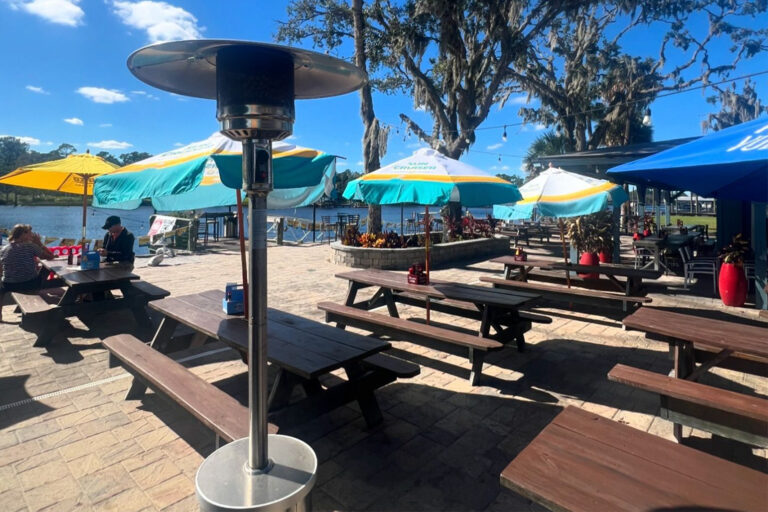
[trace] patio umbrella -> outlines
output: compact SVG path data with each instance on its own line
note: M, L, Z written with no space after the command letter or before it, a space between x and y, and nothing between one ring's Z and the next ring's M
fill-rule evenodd
M343 195L346 199L353 199L379 205L398 204L417 204L425 206L425 260L427 277L429 277L429 205L444 205L450 202L455 202L468 207L488 206L495 203L515 201L521 198L517 187L505 180L462 162L447 157L432 149L421 148L410 156L369 173L348 183Z
M242 180L242 145L216 132L206 139L123 167L112 175L99 178L94 185L94 206L121 209L136 209L144 198L150 198L155 209L161 211L172 211L209 208L236 204L236 197L231 188L240 189ZM273 142L274 156L273 161L275 188L269 195L268 204L269 208L285 208L312 204L330 190L335 172L335 156L320 151L281 142Z
M82 216L82 240L86 239L86 222L87 196L93 193L94 177L113 172L119 167L87 151L83 154L72 154L63 159L45 162L21 167L11 172L0 179L0 184L10 185L43 190L57 191L73 194L82 194L83 201Z
M495 218L507 220L531 218L534 208L543 216L559 218L559 223L564 260L567 264L567 253L564 239L562 218L592 214L604 210L610 197L614 208L628 200L627 192L619 185L603 180L587 177L557 168L549 168L519 188L523 198L513 204L494 205L493 214ZM566 275L570 287L569 272Z
M730 127L648 157L614 167L607 171L618 179L645 184L659 188L689 190L702 196L758 202L768 202L768 119L762 118Z

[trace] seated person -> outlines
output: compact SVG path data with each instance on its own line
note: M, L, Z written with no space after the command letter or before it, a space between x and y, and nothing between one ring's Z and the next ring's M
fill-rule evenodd
M0 280L0 321L2 321L2 303L5 292L33 290L41 288L43 276L47 273L41 273L38 268L37 259L53 260L55 255L43 245L38 234L33 233L30 225L18 224L12 228L7 245L0 249L0 267L2 267L2 276Z
M109 216L106 221L102 229L106 229L108 231L104 237L103 248L99 249L99 254L106 258L106 262L117 262L131 266L133 266L135 256L133 251L135 238L134 235L121 225L121 219L117 216Z

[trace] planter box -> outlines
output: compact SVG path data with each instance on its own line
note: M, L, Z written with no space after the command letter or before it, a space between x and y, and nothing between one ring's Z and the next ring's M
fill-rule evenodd
M406 270L413 264L423 262L425 258L425 248L421 247L394 249L382 249L345 246L338 241L331 244L331 263L357 268L372 268L392 270ZM464 261L481 260L508 254L510 246L509 237L498 235L493 238L487 238L435 244L430 247L430 263L433 268Z

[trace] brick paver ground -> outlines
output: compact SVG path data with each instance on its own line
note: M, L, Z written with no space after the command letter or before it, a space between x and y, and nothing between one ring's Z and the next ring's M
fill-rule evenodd
M395 340L393 353L422 365L419 377L394 383L377 392L385 421L375 429L367 430L356 406L345 407L302 425L281 425L281 433L295 436L311 444L321 462L313 498L315 510L540 510L534 503L499 487L499 472L565 405L574 405L671 439L671 424L654 416L658 404L654 396L606 381L608 369L620 362L664 373L671 368L665 344L650 341L638 332L622 330L616 316L601 310L542 303L537 311L553 315L553 325L537 325L527 337L531 349L519 355L513 347L489 355L481 386L469 387L467 358ZM132 379L120 368L109 369L100 338L132 329L132 316L120 313L71 320L49 348L33 348L34 334L21 328L13 306L4 307L0 333L0 502L4 511L71 510L197 510L193 479L202 459L213 451L213 436L189 416L149 393L143 401L123 400ZM329 263L329 245L269 247L269 306L324 321L315 304L322 300L343 301L347 284L333 277L341 268ZM142 278L179 295L223 287L227 281L239 281L239 259L234 245L220 244L204 255L180 256L159 267L138 266ZM234 352L208 344L186 363L193 371L244 398L246 368ZM717 300L680 290L680 278L663 278L670 288L652 287L653 305L694 309L697 313L757 323L755 310L726 308ZM705 432L693 432L695 446L765 470L766 450L713 443ZM719 370L706 378L717 386L768 396L767 380ZM501 269L483 261L433 272L436 277L473 283L482 275L498 274ZM434 320L475 329L474 323L434 314ZM557 243L532 249L536 253L557 256ZM421 316L423 311L405 310L403 316ZM705 294L711 285L704 282L695 288Z

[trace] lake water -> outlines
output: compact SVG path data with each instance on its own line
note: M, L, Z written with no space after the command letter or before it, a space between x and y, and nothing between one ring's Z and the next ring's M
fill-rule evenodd
M0 206L0 228L11 228L14 224L21 223L31 224L34 231L43 236L52 236L76 239L80 237L82 220L82 207L75 206ZM147 234L150 226L149 217L155 213L151 207L143 206L133 210L115 210L87 207L87 238L102 238L106 232L101 227L108 215L117 215L121 217L123 225L137 237ZM334 217L338 214L360 215L361 220L367 216L367 208L342 207L338 208L318 208L316 210L316 221L320 223L322 215ZM382 206L382 221L387 230L400 231L401 208L397 206ZM312 221L313 207L306 207L268 211L268 215L298 218ZM404 206L402 210L404 219L411 218L414 213L424 213L424 206ZM471 211L476 217L483 218L493 210L489 208L472 208ZM294 230L286 234L286 240L299 237L301 233ZM210 212L227 212L228 207L206 209ZM136 247L137 254L146 254L148 249ZM439 208L433 206L429 211L434 214L438 214Z

